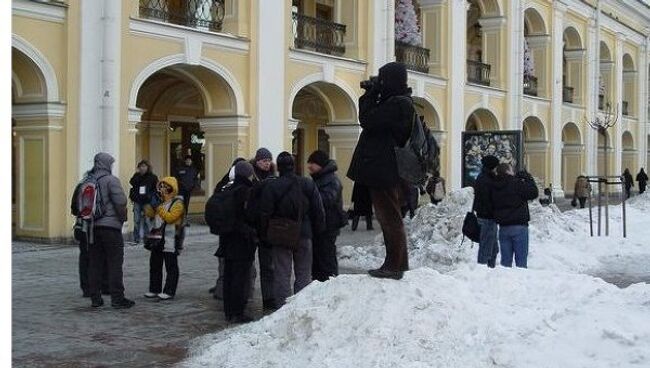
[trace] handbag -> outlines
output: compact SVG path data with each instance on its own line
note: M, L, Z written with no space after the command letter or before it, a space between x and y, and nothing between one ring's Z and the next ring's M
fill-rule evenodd
M295 220L287 218L272 218L269 220L267 232L267 242L273 246L280 246L294 251L300 248L300 235L302 223L303 208L302 204L302 195L298 187L298 191L301 196L299 199L298 212L298 220ZM298 184L299 187L299 182L296 177L296 182L284 193L283 198Z
M160 228L152 229L148 235L147 235L143 245L146 250L153 251L157 251L162 252L164 248L165 240L164 235L166 226L165 222Z
M462 231L463 235L470 239L473 242L480 243L480 226L478 222L477 216L472 212L467 212L463 222Z

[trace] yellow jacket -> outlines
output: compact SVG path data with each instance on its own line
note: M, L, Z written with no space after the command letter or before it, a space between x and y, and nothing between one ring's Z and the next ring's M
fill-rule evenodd
M164 177L159 181L159 185L162 181L172 187L172 193L164 195L162 203L154 209L150 206L145 206L145 215L152 218L158 215L165 223L179 225L183 223L183 218L185 211L182 197L178 197L178 186L176 178L172 177ZM174 198L178 198L172 206L168 209L168 205Z

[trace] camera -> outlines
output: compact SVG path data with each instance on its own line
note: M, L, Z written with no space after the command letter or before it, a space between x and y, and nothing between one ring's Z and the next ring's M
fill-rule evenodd
M367 80L361 81L360 84L360 88L367 90L369 90L377 87L379 83L379 80L377 76L372 76Z

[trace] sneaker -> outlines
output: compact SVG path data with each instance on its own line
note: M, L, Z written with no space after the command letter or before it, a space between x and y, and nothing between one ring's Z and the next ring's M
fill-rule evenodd
M164 293L161 293L156 296L161 300L169 300L175 298L173 297L175 296Z
M396 280L400 280L403 276L403 272L401 271L392 271L380 269L376 269L374 270L369 270L368 273L371 277L380 278L388 278Z
M121 298L120 300L114 301L113 300L111 304L113 308L118 309L127 309L133 307L135 304L135 302L126 298Z
M154 298L158 297L158 294L151 292L146 292L144 295L145 298Z
M104 305L104 301L103 298L99 297L92 297L91 300L91 305L93 308L97 308L102 306Z

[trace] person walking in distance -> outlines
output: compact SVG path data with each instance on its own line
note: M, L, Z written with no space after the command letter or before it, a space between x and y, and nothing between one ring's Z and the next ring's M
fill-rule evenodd
M529 245L529 235L528 224L530 217L527 201L536 199L539 193L536 183L530 174L525 171L521 171L515 175L511 165L502 162L497 168L497 176L494 182L492 195L495 220L499 225L499 241L501 248L501 265L505 267L512 267L513 257L514 255L516 267L527 268L527 260Z
M382 230L386 248L386 255L383 265L368 272L372 277L401 279L404 271L409 270L406 235L400 209L400 177L398 171L395 147L404 147L411 133L414 110L410 89L407 85L407 73L405 64L392 62L380 67L379 76L361 84L367 90L359 100L359 119L362 131L353 155L347 176L356 183L369 187L373 206Z
M639 172L636 176L636 181L638 182L639 190L639 194L643 194L645 192L648 180L648 175L645 173L644 168L641 168Z
M313 181L296 175L294 171L294 160L291 154L283 151L277 158L277 163L280 177L267 183L263 189L260 207L261 218L262 238L267 240L272 246L274 273L274 298L277 307L281 307L291 294L291 281L292 269L295 276L293 292L297 293L312 281L312 239L314 234L320 234L324 229L324 210L320 195L316 186ZM271 236L277 239L279 235L269 230L272 223L277 225L280 221L288 225L290 220L298 230L299 236L294 240L298 243L293 244L285 243L277 244L272 241Z
M587 177L583 173L576 178L574 189L574 196L572 204L577 205L576 200L578 201L581 209L585 207L586 200L590 195L592 189Z
M152 197L155 193L158 180L157 176L153 174L151 166L148 161L143 160L138 163L136 172L130 180L131 190L130 188L129 197L133 204L134 221L133 240L136 244L140 242L149 231L150 226L145 213L144 207L151 202Z
M353 203L352 216L352 221L351 230L356 231L359 223L360 217L364 216L366 223L366 229L370 231L374 230L372 217L373 217L372 201L370 195L370 191L368 187L355 182L353 186L352 197L351 199Z
M624 171L623 175L624 183L626 198L630 198L631 194L631 189L634 185L634 181L632 176L628 168L627 167Z
M499 163L498 158L489 154L481 159L482 169L474 184L474 199L472 209L476 214L480 228L480 237L478 253L478 264L487 264L489 268L494 268L496 263L496 258L499 251L499 247L497 239L497 225L494 216L492 193L496 176L496 168Z
M313 250L312 279L320 281L327 281L330 277L334 277L338 275L338 266L336 244L336 240L340 232L340 228L344 226L347 222L347 216L343 210L342 185L336 174L338 169L335 161L330 159L326 152L318 150L309 155L307 168L319 191L325 213L325 231L317 234L313 234Z
M193 164L192 156L188 155L184 159L183 165L176 170L175 177L179 186L179 195L183 197L185 211L189 214L189 204L192 191L199 186L199 173Z
M89 289L91 297L92 307L101 307L104 303L100 290L104 265L108 266L109 289L111 296L111 305L115 308L130 308L136 303L124 297L123 273L124 243L122 235L122 227L127 218L127 199L118 178L111 174L112 166L115 160L110 154L102 152L95 155L93 168L91 173L97 180L99 193L102 203L102 215L94 221L94 242L89 247L90 268L89 273Z

